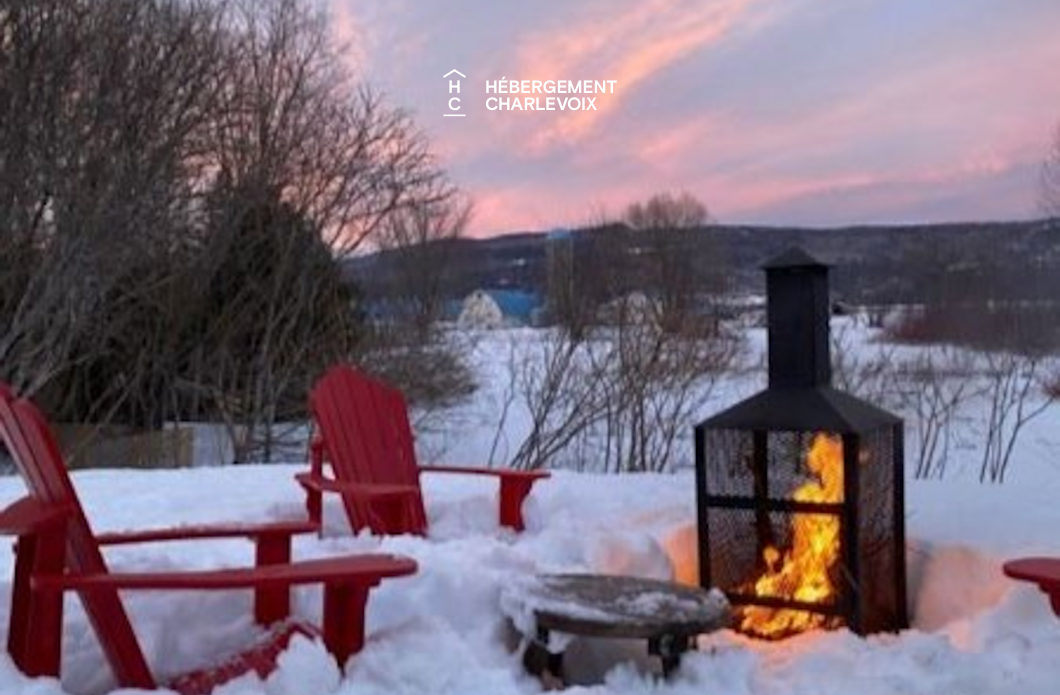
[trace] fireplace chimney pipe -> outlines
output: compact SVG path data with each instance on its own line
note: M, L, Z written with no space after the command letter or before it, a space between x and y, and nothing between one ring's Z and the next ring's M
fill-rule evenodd
M830 308L827 266L800 249L792 248L765 264L767 291L768 369L770 388L811 388L831 385L831 370L829 340L829 324Z

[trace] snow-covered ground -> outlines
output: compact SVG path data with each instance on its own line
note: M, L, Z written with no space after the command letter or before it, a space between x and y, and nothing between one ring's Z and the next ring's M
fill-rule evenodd
M726 631L705 637L670 681L658 681L640 642L578 641L567 652L574 693L764 695L831 694L927 695L1050 694L1060 693L1060 624L1041 592L1003 577L999 566L1005 558L1031 553L1060 554L1060 460L1053 455L1060 443L1057 414L1051 411L1028 427L1005 486L981 485L974 481L974 450L955 450L955 474L943 482L907 482L909 582L913 629L862 639L845 631L808 634L778 643L756 642ZM504 587L534 572L587 571L694 580L695 540L693 472L686 469L671 475L600 476L562 471L536 486L526 506L527 532L517 535L496 526L493 481L449 476L424 476L431 529L430 538L348 536L336 505L328 507L328 536L297 539L295 557L310 558L364 550L408 554L420 563L417 575L385 582L370 595L367 646L339 672L321 645L298 638L281 658L279 668L265 683L250 675L218 688L217 694L256 693L280 695L457 693L475 695L542 692L541 683L525 674L499 598ZM302 496L291 476L303 466L297 464L151 471L107 470L78 472L73 479L97 532L196 522L298 518L302 513ZM163 676L212 663L253 640L249 596L244 593L137 593L125 596L135 627L154 670ZM67 604L63 682L24 678L5 656L0 657L0 694L100 693L114 687L80 606L72 597ZM108 550L111 566L124 570L231 566L252 561L249 543L226 541L159 544ZM474 462L490 451L496 392L489 377L475 402L455 411L449 427L423 438L423 448L455 461ZM12 557L0 552L0 633L6 633ZM299 591L295 612L319 619L320 590ZM717 409L759 386L750 382L723 388L707 410ZM16 499L24 489L17 478L0 478L0 505Z

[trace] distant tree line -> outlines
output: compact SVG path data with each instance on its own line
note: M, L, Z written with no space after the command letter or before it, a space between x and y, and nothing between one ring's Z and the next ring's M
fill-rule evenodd
M410 117L354 78L326 30L326 18L302 0L0 0L0 378L41 402L55 419L154 427L173 419L215 419L259 433L257 455L268 459L273 424L302 412L307 386L329 363L355 353L363 338L354 286L344 280L337 260L425 209L441 210L454 192Z

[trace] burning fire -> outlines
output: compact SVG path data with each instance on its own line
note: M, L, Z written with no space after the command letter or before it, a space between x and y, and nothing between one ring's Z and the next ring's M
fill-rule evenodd
M767 546L762 553L767 570L754 582L753 592L755 596L814 603L828 602L837 593L829 573L839 556L840 521L838 516L822 514L795 514L793 518L791 547L783 553L774 546ZM794 493L794 500L803 502L836 503L843 501L843 454L840 438L831 435L816 434L807 453L806 463L815 478L801 485ZM823 626L829 617L801 610L760 606L747 606L742 610L741 631L766 638L778 638Z

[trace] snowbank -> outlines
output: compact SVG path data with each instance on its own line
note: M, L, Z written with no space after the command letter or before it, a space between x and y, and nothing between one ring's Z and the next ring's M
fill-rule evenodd
M231 683L216 692L285 695L308 693L452 693L492 695L539 692L541 685L523 673L514 638L499 604L502 588L534 572L593 571L688 579L694 572L694 496L690 474L605 477L561 472L537 486L527 508L528 531L519 536L497 526L491 481L426 476L432 538L345 536L339 508L328 507L329 537L299 539L294 550L299 558L378 549L415 556L422 570L413 577L386 582L371 595L367 646L340 675L320 645L299 639L284 655L279 670L264 684L252 675ZM571 692L622 693L826 694L831 693L1055 693L1060 677L1060 625L1037 590L1005 580L998 569L1002 558L1030 551L1060 551L1055 530L1060 527L1059 486L1051 479L1032 486L981 487L939 483L911 483L909 496L910 586L915 628L905 633L861 639L846 632L807 635L777 644L758 643L728 632L708 636L671 682L657 683L640 644L600 641L573 644L568 654L573 679L592 684ZM170 471L88 471L74 475L88 514L98 531L191 522L280 518L300 515L302 496L290 478L299 466L251 466ZM252 639L249 598L246 594L138 593L127 597L132 618L153 667L162 675L208 664ZM103 692L113 686L77 600L69 600L65 638L64 683L22 677L5 658L0 658L0 692L20 695ZM241 542L184 543L113 549L108 557L117 569L224 566L250 562L250 546ZM11 556L0 555L0 621L6 626ZM306 589L297 595L296 612L319 618L319 590ZM6 504L22 492L18 479L0 478L0 501Z

